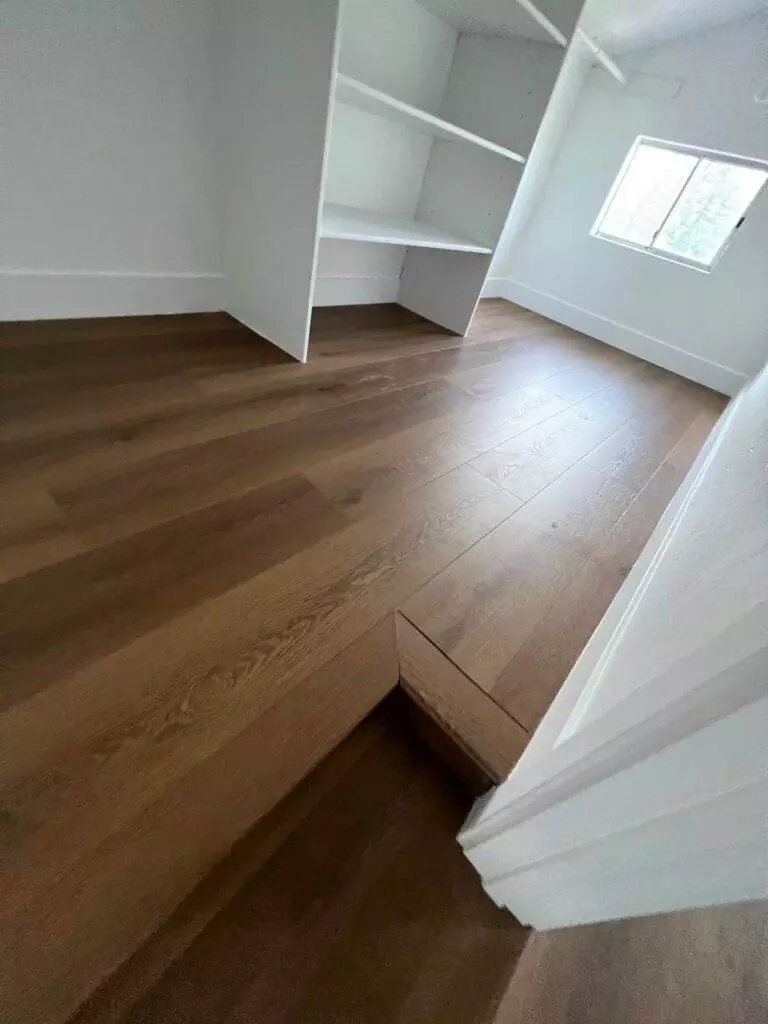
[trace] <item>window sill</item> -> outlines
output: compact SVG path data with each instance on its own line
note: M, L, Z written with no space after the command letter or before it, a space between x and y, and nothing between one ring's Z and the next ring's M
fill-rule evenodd
M710 273L718 261L720 254L716 256L712 264L708 266L658 250L634 244L630 242L594 231L590 233L591 237L602 242L606 242L638 253L653 257L661 261L706 274Z

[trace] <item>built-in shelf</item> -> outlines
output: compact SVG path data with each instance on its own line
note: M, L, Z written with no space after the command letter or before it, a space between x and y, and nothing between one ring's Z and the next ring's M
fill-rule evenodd
M336 204L325 203L323 207L320 234L322 238L450 250L490 255L493 249L475 243L448 232L414 220L385 213Z
M459 140L479 147L519 163L525 163L524 156L455 125L341 73L337 73L335 95L337 100L401 123L413 129L454 141Z
M625 74L605 51L599 46L594 41L587 33L577 28L576 35L590 51L604 69L609 73L622 85L627 85L627 79Z

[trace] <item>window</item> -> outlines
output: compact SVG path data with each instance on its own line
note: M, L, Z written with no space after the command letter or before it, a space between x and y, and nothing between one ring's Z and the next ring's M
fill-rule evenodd
M735 230L740 227L748 209L768 178L768 165L761 162L640 137L636 140L591 231L594 236L623 244L700 269L709 270Z

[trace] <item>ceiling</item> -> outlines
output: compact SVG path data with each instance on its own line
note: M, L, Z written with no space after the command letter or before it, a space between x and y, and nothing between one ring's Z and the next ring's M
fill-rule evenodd
M702 31L761 10L768 12L768 0L587 0L580 26L609 52L614 53L650 46L688 34Z
M450 23L457 30L470 33L500 36L518 36L552 44L552 37L524 9L516 0L417 0L421 5ZM570 35L581 4L581 0L535 0L536 5L566 36Z
M611 54L641 48L713 27L762 10L768 11L768 0L586 0L580 26ZM544 42L552 42L551 36L530 16L516 0L417 0L421 5L447 21L459 31L489 35L518 36ZM581 0L534 0L537 6L566 36L570 36Z

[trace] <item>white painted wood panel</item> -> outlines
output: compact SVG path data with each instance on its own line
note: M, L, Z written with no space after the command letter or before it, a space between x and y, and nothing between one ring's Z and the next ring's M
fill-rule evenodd
M591 876L560 892L551 892L545 904L523 883L513 891L512 885L502 883L486 887L489 895L499 903L511 907L520 919L531 921L540 930L555 929L568 924L590 924L618 918L640 916L765 898L768 891L766 880L765 840L762 836L749 842L734 842L727 850L702 851L695 857L634 872L629 882L627 875Z
M563 48L550 44L519 39L492 38L474 35L461 35L458 42L453 64L439 112L440 116L496 143L527 156L531 149L564 58Z
M327 239L321 239L318 257L313 304L317 306L330 305L348 305L395 301L399 285L399 278L405 251L404 247L377 245Z
M339 70L425 110L437 110L442 99L458 33L412 0L349 0L342 6ZM324 201L414 218L434 137L431 133L413 131L403 123L337 100L334 107ZM325 239L320 244L316 304L367 301L393 301L405 255L405 248Z
M768 369L734 401L582 655L510 778L477 807L460 838L492 896L526 921L543 928L768 896L768 542L765 467L768 462Z
M327 174L324 197L325 202L379 210L396 215L414 217L433 142L432 136L412 132L401 124L375 116L338 101L334 105L330 137Z
M381 244L413 246L431 249L443 249L490 254L491 249L451 233L411 219L381 212L336 204L326 203L323 209L321 225L321 237L329 239L338 239Z
M339 0L222 0L220 5L219 82L222 238L225 308L238 319L298 359L306 359L332 85L336 67L336 45Z
M560 145L560 141L575 107L592 63L591 52L577 35L570 43L541 121L540 129L527 151L527 160L497 247L492 273L509 261L513 251L529 222Z
M452 61L458 34L456 30L415 0L345 0L342 9L341 43L339 69L343 73L419 108L435 113L439 111Z
M606 870L618 842L640 838L643 857L651 852L638 830L646 824L671 819L686 809L716 807L722 801L724 813L737 794L749 788L761 774L760 759L765 756L765 743L768 726L768 700L761 699L659 750L652 756L616 773L524 820L516 826L514 849L507 841L505 833L496 833L479 846L472 860L488 879L496 879L547 863L578 864L588 856L596 869ZM721 814L718 819L724 826L726 818ZM635 855L631 850L624 855L630 859Z
M522 163L525 159L523 155L415 106L406 103L393 96L343 74L338 74L336 81L336 97L338 101L353 105L372 114L392 120L414 131L482 148L510 160Z
M490 267L491 257L466 253L429 251L413 249L408 251L403 266L397 300L403 306L459 335L466 334Z
M516 39L493 39L460 35L440 115L447 120L488 137L505 146L527 152L533 144L564 56L560 47ZM476 148L455 146L441 139L433 146L416 215L419 220L474 239L495 250L508 216L524 168ZM446 259L435 253L409 252L404 262L398 302L459 334L466 334L487 277L491 260Z

